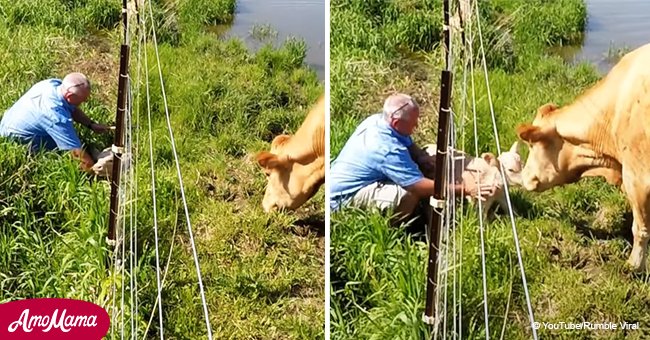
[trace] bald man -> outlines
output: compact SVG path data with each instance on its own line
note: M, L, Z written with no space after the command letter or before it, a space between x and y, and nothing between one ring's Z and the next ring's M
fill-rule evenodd
M411 136L417 128L420 113L418 105L414 99L405 94L398 93L390 96L384 102L383 112L372 115L364 120L353 133L331 166L329 177L330 187L330 206L333 212L347 204L363 207L376 207L380 209L392 209L399 220L412 214L419 200L432 196L434 191L434 181L425 177L420 170L419 165L425 169L433 167L435 160L414 143ZM456 184L454 189L458 195L466 195L477 196L478 188L474 184ZM491 184L485 184L481 186L481 195L489 197L494 189Z
M73 157L80 160L82 170L91 173L94 162L91 156L82 149L81 143L72 122L74 121L83 125L97 133L104 133L109 131L109 127L94 122L77 107L88 99L91 89L90 83L86 76L80 73L69 73L63 80L55 79L42 80L33 86L10 108L6 111L0 122L0 136L8 137L30 145L31 151L37 151L41 149L70 151Z

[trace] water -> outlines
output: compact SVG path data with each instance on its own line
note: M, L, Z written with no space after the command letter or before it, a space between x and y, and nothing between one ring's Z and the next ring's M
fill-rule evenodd
M584 40L582 46L563 48L561 54L566 58L573 61L588 61L594 63L602 73L606 73L617 60L608 58L610 52L622 49L629 51L650 42L650 0L587 0L588 23Z
M233 24L225 28L223 34L226 38L233 36L242 38L253 50L262 45L259 39L252 35L253 27L257 26L268 25L277 32L276 45L285 41L286 37L293 36L305 41L307 45L307 50L305 63L317 72L320 79L323 80L325 75L325 51L326 47L325 30L325 15L326 9L324 0L238 0Z

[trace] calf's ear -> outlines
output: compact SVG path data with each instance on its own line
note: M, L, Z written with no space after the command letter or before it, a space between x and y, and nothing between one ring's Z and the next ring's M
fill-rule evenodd
M485 152L487 153L482 153L480 157L486 161L490 166L499 166L499 163L496 157L493 153L489 152Z
M519 141L515 141L512 145L509 151L513 153L518 154L520 153L520 145Z

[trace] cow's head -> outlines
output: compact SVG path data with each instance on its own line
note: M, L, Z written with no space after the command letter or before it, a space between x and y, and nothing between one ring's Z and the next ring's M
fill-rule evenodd
M521 176L522 185L526 190L542 192L556 186L573 182L579 179L571 165L575 146L569 143L557 132L556 125L557 106L553 104L546 104L539 108L533 124L523 124L517 127L517 134L519 138L527 143L529 147L529 154Z
M262 167L264 172L267 177L267 185L265 194L262 202L263 208L266 212L278 209L297 209L316 193L323 181L324 173L324 162L319 162L315 160L308 163L299 163L294 161L283 152L283 146L289 141L291 137L287 135L279 135L273 139L270 151L265 151L258 153L256 157L258 164Z

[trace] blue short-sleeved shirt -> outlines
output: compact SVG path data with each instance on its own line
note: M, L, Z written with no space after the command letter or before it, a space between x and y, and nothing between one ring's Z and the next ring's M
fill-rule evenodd
M411 157L408 149L413 143L411 137L402 135L393 129L380 113L369 117L360 124L348 140L338 156L331 165L329 176L330 188L330 208L335 210L362 188L373 183L383 181L391 181L403 187L409 186L418 182L424 177L417 165Z
M72 113L77 107L67 102L59 91L62 81L58 79L48 79L37 83L33 86L10 108L6 111L0 122L0 136L10 137L32 145L32 150L37 150L41 145L50 151L56 148L62 150L69 150L81 148L81 144L73 124Z

